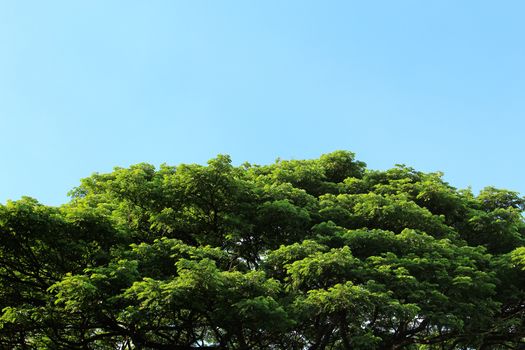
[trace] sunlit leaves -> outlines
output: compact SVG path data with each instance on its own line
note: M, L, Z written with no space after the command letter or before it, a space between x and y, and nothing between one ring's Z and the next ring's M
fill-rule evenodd
M362 349L519 349L525 336L525 301L524 199L515 192L487 187L477 197L469 190L457 190L443 180L443 173L424 173L403 165L384 171L367 170L352 152L337 151L312 160L280 160L265 166L247 164L236 167L228 156L220 155L204 165L155 166L143 163L88 177L72 193L72 201L58 208L48 207L28 198L0 205L0 348L13 349L238 349L291 349L295 350Z

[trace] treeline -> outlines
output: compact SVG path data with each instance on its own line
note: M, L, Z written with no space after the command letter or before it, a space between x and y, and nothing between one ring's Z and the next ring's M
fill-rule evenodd
M441 173L424 173L402 165L386 171L371 171L350 152L337 151L313 160L281 161L265 166L247 164L232 166L229 156L218 156L206 165L155 166L140 164L85 178L71 193L71 201L59 207L44 206L30 197L0 205L0 349L301 349L524 349L525 343L525 199L514 192L488 187L475 196L470 190L458 190L443 181Z

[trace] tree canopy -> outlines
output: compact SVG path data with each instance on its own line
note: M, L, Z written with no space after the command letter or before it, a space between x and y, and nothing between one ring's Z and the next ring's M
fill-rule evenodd
M27 197L0 206L0 349L294 349L298 350L349 349L525 349L525 199L515 192L488 187L476 195L469 190L458 190L444 181L441 173L424 173L403 165L384 171L370 170L349 151L337 151L313 160L279 160L270 165L232 165L230 158L221 154L204 165L188 164L155 167L145 163L90 176L71 192L71 201L59 207L49 207Z

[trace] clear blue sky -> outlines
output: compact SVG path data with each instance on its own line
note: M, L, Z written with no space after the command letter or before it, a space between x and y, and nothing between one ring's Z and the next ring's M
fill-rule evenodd
M68 201L66 193L93 172L110 172L113 167L145 162L156 164L203 163L219 153L231 154L234 162L271 163L277 158L312 158L337 149L352 150L373 169L387 169L400 162L424 171L444 171L446 180L459 189L470 185L476 191L489 184L525 193L524 131L525 121L525 1L416 1L281 1L131 1L7 1L0 2L0 203L28 194L46 204L57 205Z

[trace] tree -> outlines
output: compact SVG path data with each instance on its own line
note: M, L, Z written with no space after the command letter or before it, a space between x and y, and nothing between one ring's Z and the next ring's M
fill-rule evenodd
M313 160L278 161L273 164L232 166L229 156L219 156L204 165L155 166L142 164L90 176L71 192L71 201L59 207L48 207L29 197L0 206L0 348L11 349L311 349L522 349L525 345L525 199L512 191L487 187L476 196L470 190L458 190L444 181L441 173L424 173L402 165L386 171L369 170L351 152L337 151Z

